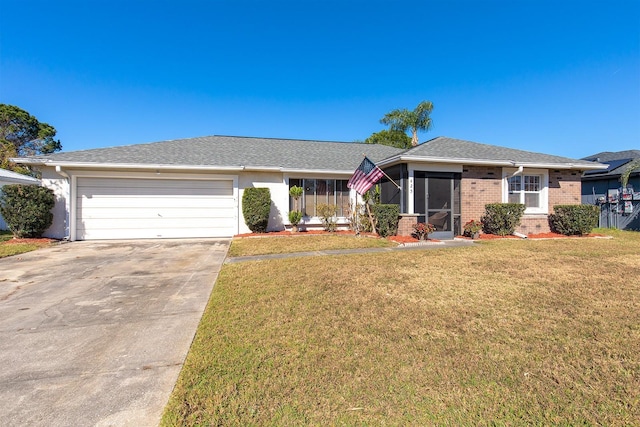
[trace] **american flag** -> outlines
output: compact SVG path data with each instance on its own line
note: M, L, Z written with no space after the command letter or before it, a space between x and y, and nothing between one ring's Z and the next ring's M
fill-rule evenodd
M353 175L347 183L347 187L354 189L358 194L363 194L369 190L384 174L382 170L366 157L355 171Z

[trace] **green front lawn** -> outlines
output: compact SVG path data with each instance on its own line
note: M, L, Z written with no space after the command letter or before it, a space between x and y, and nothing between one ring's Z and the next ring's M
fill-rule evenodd
M224 265L182 372L163 417L162 425L485 425L494 422L509 425L585 424L590 425L632 425L640 418L640 233L622 232L613 239L502 240L461 248L359 255L311 257ZM292 249L305 239L287 239Z
M34 239L24 239L19 243L13 242L13 237L12 232L0 230L0 258L16 255L32 251L40 248L49 246L51 244L49 241L45 241Z
M279 235L271 237L267 234L263 237L250 237L234 238L229 251L229 256L234 257L273 254L279 254L297 252L308 252L325 250L344 249L389 247L394 247L398 245L384 238L338 234L306 235L299 235L287 236Z

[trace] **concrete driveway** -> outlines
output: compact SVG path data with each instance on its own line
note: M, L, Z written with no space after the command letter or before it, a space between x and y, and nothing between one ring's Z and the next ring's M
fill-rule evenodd
M174 240L75 242L0 260L0 417L3 426L153 426L158 424L164 407L173 388L229 246L229 240Z

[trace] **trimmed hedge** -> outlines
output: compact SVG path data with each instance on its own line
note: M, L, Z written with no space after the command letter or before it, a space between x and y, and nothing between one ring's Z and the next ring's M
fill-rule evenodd
M400 216L400 209L398 205L392 204L375 204L371 206L372 214L374 216L376 225L376 232L382 237L386 237L398 234L397 233Z
M588 234L597 226L600 213L598 206L592 205L555 205L553 214L549 215L549 223L552 230L565 235L581 235Z
M0 192L0 212L4 218L10 231L18 238L34 238L41 237L45 230L50 227L53 221L53 214L51 211L55 204L55 197L52 190L41 186L33 185L11 184L13 185L5 185Z
M485 214L481 217L481 221L483 224L483 230L485 233L503 236L514 234L516 228L520 223L523 214L525 210L525 204L504 203L485 204Z
M255 233L266 233L270 214L271 202L270 190L267 188L248 188L244 190L242 201L242 209L245 222L249 229Z

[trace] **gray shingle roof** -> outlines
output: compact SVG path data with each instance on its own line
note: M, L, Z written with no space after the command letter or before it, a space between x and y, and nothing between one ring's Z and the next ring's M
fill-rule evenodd
M494 162L555 165L572 167L593 166L592 162L519 150L444 137L435 138L408 150L373 144L226 136L208 136L125 146L58 153L26 159L26 163L83 164L100 166L111 165L139 165L189 167L270 169L351 172L358 166L365 154L376 163L386 160L390 163L398 162L401 157L422 158L426 161L445 159L456 162Z
M629 162L634 159L640 158L640 150L624 150L626 151L610 152L602 152L584 158L584 160L597 161L609 165L608 169L601 171L592 171L587 174L589 179L596 179L614 177L620 176L625 170ZM640 168L634 171L635 173L640 172Z
M520 164L526 164L565 165L570 164L578 166L582 165L589 166L593 166L593 162L521 150L485 144L445 137L437 137L406 151L402 156L413 156L429 158L456 159L474 161L509 162Z
M68 152L61 152L39 157L39 159L57 162L84 163L139 164L188 166L267 168L278 168L300 170L352 171L360 164L364 153L375 162L403 151L397 148L381 145L280 139L225 136L208 136L143 144Z
M583 158L583 160L595 161L604 162L623 159L632 159L640 157L640 150L629 150L614 152L602 152Z
M0 180L5 182L26 183L33 183L35 184L40 182L40 180L36 178L11 171L3 169L0 169Z

